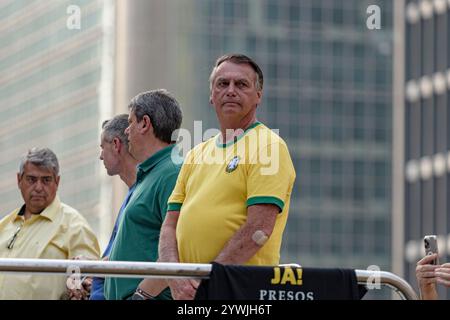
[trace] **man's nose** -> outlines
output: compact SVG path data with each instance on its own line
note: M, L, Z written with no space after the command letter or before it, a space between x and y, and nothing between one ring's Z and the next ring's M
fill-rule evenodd
M37 179L36 183L35 184L35 188L34 186L35 191L39 191L43 190L43 181L42 183L41 179Z
M230 82L227 88L227 95L234 95L236 94L235 89L235 87L234 82Z
M124 131L124 132L128 137L129 131L129 125Z

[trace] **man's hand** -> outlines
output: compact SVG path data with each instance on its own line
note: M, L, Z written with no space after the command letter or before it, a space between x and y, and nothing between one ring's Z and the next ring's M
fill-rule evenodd
M81 280L81 281L78 287L78 284L77 287L73 288L67 288L66 298L69 300L88 300L89 298L93 279L90 277L85 277L79 280ZM94 260L82 255L78 255L73 258L73 260Z
M435 269L440 267L439 266L430 264L433 260L433 259L437 258L437 254L433 254L433 255L426 256L420 260L417 264L416 269L416 275L418 282L419 286L424 287L436 283Z
M159 245L159 257L158 262L172 262L177 263L179 260L178 250L176 236L176 228L180 212L178 211L168 211L161 229ZM188 279L168 279L167 282L170 288L172 296L175 300L193 300L200 282L198 280Z
M168 283L171 290L172 297L176 300L193 300L200 282L199 280L189 279L176 279L172 280L168 280Z
M73 260L96 260L91 258L90 258L84 255L79 255L74 257L73 256Z
M442 265L435 269L435 274L437 283L441 284L447 287L450 287L450 263L446 263Z
M433 260L437 258L438 254L436 254L426 256L420 260L417 264L416 269L416 275L422 299L427 300L434 300L438 298L436 287L436 282L437 278L436 277L435 270L441 266L435 265L430 264Z
M92 278L90 277L85 277L82 281L80 286L79 288L71 289L67 288L67 296L68 300L88 300L89 298L90 293L92 284Z

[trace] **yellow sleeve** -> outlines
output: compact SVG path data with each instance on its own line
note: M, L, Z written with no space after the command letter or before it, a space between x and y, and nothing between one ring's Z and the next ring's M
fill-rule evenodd
M167 211L180 211L182 205L184 201L186 193L186 185L187 179L189 175L190 169L193 163L193 150L190 150L187 155L180 170L175 186L168 200Z
M296 174L289 152L285 143L281 140L268 145L258 150L258 157L253 159L249 165L247 184L247 206L259 204L272 204L279 207L280 212L282 212L286 201L291 193L295 179Z
M68 259L72 259L77 256L81 255L87 257L87 258L96 260L100 259L100 250L97 238L85 219L80 215L74 215L71 222L67 232L69 237L68 250Z

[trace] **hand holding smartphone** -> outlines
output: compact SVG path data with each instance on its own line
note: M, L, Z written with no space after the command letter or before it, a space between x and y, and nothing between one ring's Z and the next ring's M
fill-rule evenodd
M436 235L427 235L424 238L425 255L439 254L438 250L437 237ZM438 265L439 263L439 259L437 258L430 263L434 265Z

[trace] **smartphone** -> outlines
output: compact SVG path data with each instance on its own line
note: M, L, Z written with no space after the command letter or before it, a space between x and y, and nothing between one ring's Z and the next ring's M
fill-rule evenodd
M425 255L430 255L438 252L437 236L435 235L426 235L424 238ZM440 264L439 263L439 259L437 258L430 263L434 265Z

